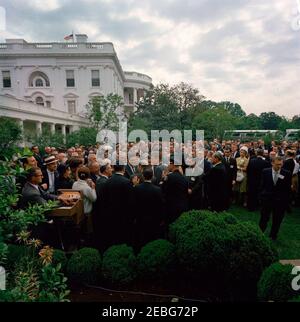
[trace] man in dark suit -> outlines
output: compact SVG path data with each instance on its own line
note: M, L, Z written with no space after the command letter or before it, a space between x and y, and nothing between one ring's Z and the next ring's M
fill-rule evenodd
M162 225L164 220L165 213L163 195L160 187L158 187L151 182L153 177L153 172L150 166L143 171L144 182L140 184L135 187L136 205L136 246L140 248L149 242L163 237Z
M43 183L46 187L45 191L46 191L52 194L55 194L57 190L57 186L59 179L59 174L57 170L57 159L53 156L49 156L44 159L44 165L46 166L46 170L43 171L43 178L42 185Z
M129 161L128 163L125 167L125 171L124 176L129 179L137 172L137 170L136 166L133 166Z
M281 157L275 157L272 162L272 168L264 169L262 173L261 196L262 207L261 212L261 217L259 225L263 233L266 229L269 220L272 213L272 226L270 236L273 240L276 240L280 226L284 217L284 215L289 203L289 199L291 191L291 172L282 169L283 161Z
M240 157L240 153L238 149L238 145L236 144L232 144L232 157L236 159L236 158Z
M231 156L231 150L227 148L224 151L224 160L223 160L225 168L227 179L227 187L226 194L227 192L226 201L226 208L227 210L230 206L231 201L232 197L232 193L233 185L234 185L236 181L237 171L237 165L236 160L235 158Z
M225 167L222 161L223 158L220 152L217 152L213 154L212 160L213 166L204 178L205 182L207 186L207 191L209 204L212 211L220 212L225 210L227 206L227 201L228 196L227 189L227 177Z
M35 159L36 159L38 167L40 167L42 170L43 165L43 161L41 156L40 154L39 147L37 146L32 146L31 150Z
M133 229L135 210L134 189L130 182L130 180L124 177L125 169L123 165L116 164L118 165L114 165L114 173L110 179L105 184L103 188L102 199L104 209L103 211L103 229L106 229L108 238L106 241L106 247L122 243L133 244ZM106 227L104 227L105 223Z
M42 205L46 203L47 203L48 200L56 200L60 199L56 195L50 194L44 191L40 186L42 182L43 175L41 170L37 167L32 167L34 168L30 168L27 172L27 181L22 190L22 195L20 205L21 208L25 208L29 206L29 204L38 204Z
M188 181L183 174L181 168L177 165L174 164L174 158L171 157L170 163L168 167L169 173L163 180L162 188L166 204L167 224L169 224L176 220L182 213L188 210L189 202L189 189L189 185Z
M248 202L247 204L249 211L256 211L259 205L259 190L261 181L262 171L267 168L270 168L271 166L270 162L266 161L263 156L264 154L264 150L260 149L259 148L256 152L256 157L250 159L248 164L247 171L248 198Z
M43 176L41 169L37 167L33 167L28 170L27 175L27 181L22 191L22 195L20 201L20 208L26 208L30 205L38 204L41 205L46 204L50 200L57 200L62 204L69 205L70 203L68 200L63 198L63 196L58 196L45 192L40 186ZM44 222L40 223L36 226L29 227L31 231L32 229L31 237L41 239L44 243L56 247L58 246L58 242L55 237L56 237L56 233L55 228L51 221L49 222Z
M103 202L103 192L106 184L109 179L112 175L112 168L109 163L100 167L100 175L96 182L96 187L97 199L93 211L93 220L94 238L94 242L97 248L104 252L105 242L109 237L107 235L107 229L106 231L107 224L105 221L106 218L105 213L105 205Z

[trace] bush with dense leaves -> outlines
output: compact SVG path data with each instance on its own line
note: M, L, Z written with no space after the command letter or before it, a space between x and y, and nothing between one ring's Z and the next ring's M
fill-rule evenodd
M66 268L68 260L66 255L65 252L59 249L54 249L52 260L52 264L55 268L58 264L61 264L61 269L63 272Z
M175 246L169 241L161 239L150 242L143 247L137 257L138 269L140 276L145 277L150 277L155 278L164 277L170 273L174 268L176 263L176 259Z
M181 215L170 227L170 239L175 245L178 258L185 270L197 276L207 276L216 280L218 278L223 281L227 285L229 293L233 294L237 288L245 293L240 295L247 296L247 288L253 288L257 283L264 269L273 263L278 260L278 254L267 237L254 225L248 222L240 222L237 218L230 214L226 213L213 213L209 211L191 211ZM252 289L250 294L256 294L256 290Z
M114 284L120 284L125 285L131 283L136 277L136 269L137 271L136 262L136 258L134 254L133 248L124 244L112 246L106 250L103 256L103 261L102 270L104 278Z
M296 297L298 293L292 289L292 281L295 276L296 275L292 275L293 265L284 265L280 263L276 263L265 269L259 281L258 286L258 299L262 301L277 301L284 302L292 299Z
M70 279L75 282L82 283L86 283L91 284L97 281L101 271L101 257L97 249L89 248L82 248L74 253L69 260L67 266L67 274Z
M28 253L29 251L27 246L23 245L8 244L7 258L6 263L8 271L9 270L13 270L16 264L20 262L20 261L24 256L28 256Z

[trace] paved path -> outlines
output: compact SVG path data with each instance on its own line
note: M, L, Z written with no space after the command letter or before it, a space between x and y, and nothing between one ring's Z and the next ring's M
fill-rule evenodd
M295 266L299 266L300 268L300 259L296 260L280 260L280 264L281 263L285 265L286 264L290 264Z

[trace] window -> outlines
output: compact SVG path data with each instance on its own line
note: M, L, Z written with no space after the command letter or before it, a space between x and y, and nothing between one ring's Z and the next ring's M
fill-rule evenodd
M38 71L36 71L31 74L29 78L29 87L34 87L32 86L39 87L48 87L50 86L50 82L48 77L45 73Z
M99 87L100 85L100 81L99 70L93 70L91 71L92 75L92 86L95 87Z
M40 78L39 78L35 80L35 86L38 87L43 87L44 85L43 80Z
M42 97L37 97L35 101L37 105L45 106L44 105L44 101Z
M6 88L10 88L11 86L11 82L10 71L2 71L3 81L3 87Z
M67 87L75 87L74 71L75 70L66 70L66 81Z
M129 95L129 104L134 104L133 99L133 94L131 93L129 93L128 97Z
M76 112L76 104L75 100L69 100L68 103L68 112L71 114L75 114Z
M46 107L51 108L51 102L50 101L46 101Z

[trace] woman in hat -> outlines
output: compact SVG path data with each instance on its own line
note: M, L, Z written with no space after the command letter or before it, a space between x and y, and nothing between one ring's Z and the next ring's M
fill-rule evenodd
M247 205L246 199L247 187L247 168L249 160L248 157L248 147L244 146L240 148L240 156L236 160L238 173L237 174L236 184L235 185L234 190L236 193L236 202L242 204L245 208Z

